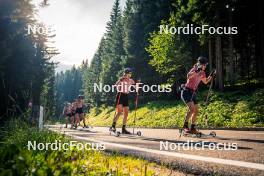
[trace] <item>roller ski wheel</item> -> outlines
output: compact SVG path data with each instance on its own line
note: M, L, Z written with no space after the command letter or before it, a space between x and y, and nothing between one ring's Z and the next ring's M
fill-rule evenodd
M119 137L121 133L118 131L115 133L116 137Z
M201 138L202 137L202 133L201 132L197 132L199 133L194 134L197 138Z
M110 135L112 135L113 132L115 135L116 131L116 128L114 127L110 127L109 130Z
M211 135L209 136L216 137L216 132L212 131L208 134Z
M142 135L141 131L137 131L136 135L137 133L137 136L141 136Z
M196 134L190 133L183 133L184 138L185 137L189 137L200 138L202 137L202 133L198 132L200 133L194 133Z
M190 131L186 131L183 129L179 129L180 136L189 137L201 138L203 134L201 132L197 131L194 132Z
M117 137L119 137L121 133L120 132L115 129L117 128L112 127L110 127L109 131L111 136L113 134Z
M183 131L182 136L187 137L193 136L194 135L190 133L186 133L184 132Z

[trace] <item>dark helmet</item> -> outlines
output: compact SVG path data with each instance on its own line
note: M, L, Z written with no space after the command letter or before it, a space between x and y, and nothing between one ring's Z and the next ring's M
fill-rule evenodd
M132 68L125 68L124 71L125 75L126 74L132 73Z
M207 65L208 64L207 59L206 57L200 56L199 56L197 60L198 63L202 65L206 64Z

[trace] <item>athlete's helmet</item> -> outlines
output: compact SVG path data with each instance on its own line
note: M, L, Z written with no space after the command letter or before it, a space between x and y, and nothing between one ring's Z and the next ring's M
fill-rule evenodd
M206 57L200 56L199 56L197 60L197 63L203 65L207 65L208 64L207 59Z
M132 73L132 68L125 68L124 71L125 75L126 74Z

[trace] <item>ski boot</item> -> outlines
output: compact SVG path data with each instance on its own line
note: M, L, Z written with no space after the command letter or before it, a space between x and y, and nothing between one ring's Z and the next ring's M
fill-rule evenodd
M184 127L183 130L184 135L185 134L189 134L190 133L190 129L188 127Z
M89 126L85 125L84 124L83 128L89 128Z
M126 128L122 128L122 134L131 134L131 132L127 131Z
M187 134L191 133L190 132L190 130L188 126L188 122L185 122L183 127L181 131L184 135Z
M115 126L111 126L109 129L109 131L115 133L116 131L116 127Z
M196 129L194 124L191 125L190 134L194 135L199 138L202 136L202 133L200 132Z

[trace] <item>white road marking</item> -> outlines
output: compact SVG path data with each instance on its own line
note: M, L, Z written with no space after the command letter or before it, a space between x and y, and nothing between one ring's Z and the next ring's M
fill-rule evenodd
M98 140L91 138L76 136L72 134L67 132L63 132L64 134L72 137L76 139L84 140L94 142L101 143L111 146L125 149L129 149L138 151L150 153L154 154L158 154L168 156L182 158L187 159L196 160L213 163L228 165L236 166L240 167L244 167L253 169L264 170L264 164L253 163L251 162L247 162L235 160L231 160L218 158L201 156L196 155L188 154L173 152L163 151L145 148L133 146L126 145L122 144L118 144L109 142L106 142ZM53 129L53 130L61 133L62 131Z

